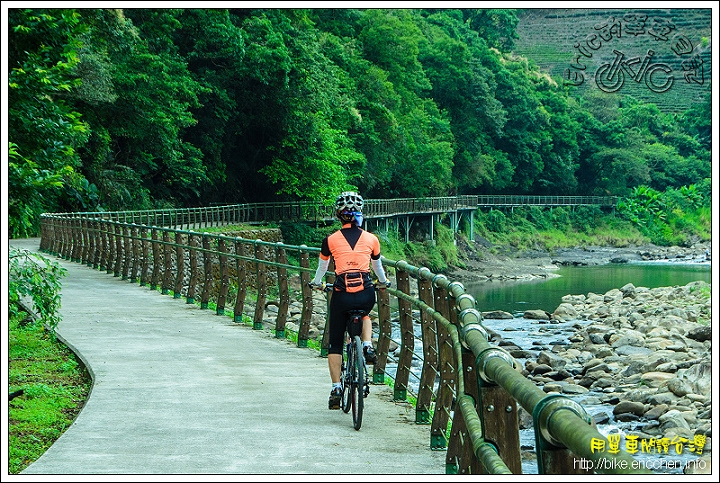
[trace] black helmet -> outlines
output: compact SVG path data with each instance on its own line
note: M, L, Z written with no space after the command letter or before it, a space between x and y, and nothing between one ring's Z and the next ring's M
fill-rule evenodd
M358 193L349 191L340 194L335 201L335 206L336 214L340 220L346 223L352 221L355 217L356 214L361 214L364 202L362 197Z

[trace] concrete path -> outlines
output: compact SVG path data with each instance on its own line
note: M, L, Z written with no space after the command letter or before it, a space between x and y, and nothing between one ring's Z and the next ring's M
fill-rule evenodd
M61 315L57 333L79 354L94 375L94 385L88 402L73 424L44 455L26 469L22 474L147 475L188 474L224 475L229 474L275 475L280 474L445 474L445 451L430 451L429 426L414 424L414 410L405 403L393 403L391 390L385 386L372 385L360 431L352 429L352 415L326 409L330 386L326 360L315 351L274 337L274 333L256 330L208 310L75 262L47 255L69 271L63 280ZM10 240L10 246L39 251L39 239Z

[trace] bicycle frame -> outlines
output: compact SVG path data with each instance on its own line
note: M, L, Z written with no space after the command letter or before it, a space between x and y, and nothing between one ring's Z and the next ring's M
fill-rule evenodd
M364 399L369 395L369 376L363 353L363 346L360 334L361 334L363 319L368 313L361 310L352 310L347 313L346 330L346 342L341 372L342 396L341 406L344 412L348 412L352 409L354 427L357 431L361 428L364 406Z

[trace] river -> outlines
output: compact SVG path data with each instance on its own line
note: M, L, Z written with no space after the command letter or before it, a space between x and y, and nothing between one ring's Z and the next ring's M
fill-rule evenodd
M682 286L694 281L711 282L711 268L710 263L633 262L631 263L573 267L560 267L556 272L559 277L547 279L534 279L530 281L484 281L465 284L465 291L476 299L478 311L502 310L521 317L525 310L540 309L552 313L561 302L562 297L569 294L575 295L593 293L602 294L614 288L620 288L630 282L637 287L653 288L671 286Z

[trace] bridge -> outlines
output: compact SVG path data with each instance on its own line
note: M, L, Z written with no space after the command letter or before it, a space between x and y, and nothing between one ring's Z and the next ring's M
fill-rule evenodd
M373 367L374 390L389 397L369 402L368 409L411 402L415 426L424 429L419 441L410 435L404 444L422 446L431 468L416 465L414 457L397 450L384 451L365 473L391 473L400 467L409 472L443 472L449 474L522 474L518 414L520 406L533 416L539 474L582 474L592 472L591 464L579 468L574 461L616 462L594 466L610 473L645 473L644 468L620 448L616 453L605 436L598 432L583 406L560 394L546 393L522 375L517 362L507 351L491 343L473 297L466 293L462 284L407 262L381 259L393 282L393 288L378 292L377 362ZM162 303L184 298L187 306L219 316L232 312L232 323L253 328L236 338L262 345L269 352L264 328L270 320L279 355L259 364L232 363L235 370L261 375L272 368L272 362L288 354L286 339L291 331L288 319L292 303L302 304L293 340L297 350L306 354L311 343L310 321L320 308L307 284L315 270L310 262L316 260L319 248L295 246L183 229L183 225L236 223L241 209L219 209L208 218L184 209L149 212L43 214L39 250L81 265L95 277L106 277L110 283L146 287L145 294L166 295ZM268 399L281 401L278 411L293 398L304 401L318 381L327 380L326 367L320 367L312 385L297 385L297 377L286 377L286 385L268 378L268 388L252 391L251 402L243 398L239 414L266 407ZM123 320L142 319L145 308L157 302L121 296ZM298 465L292 472L316 472L318 467L304 460L299 449L285 450L282 459ZM324 459L332 437L315 439L307 438L303 444L314 448L315 460ZM213 390L222 393L232 381L223 370L207 379ZM384 422L378 429L384 442L399 430L407 422ZM284 434L291 435L307 428L298 420L283 420ZM412 365L421 365L417 394L411 394L409 382ZM256 432L277 423L275 412L254 421ZM128 330L123 336L143 342L148 338L141 324ZM172 412L185 410L177 397L164 397ZM163 333L183 332L183 324L168 320ZM229 332L205 328L202 335L224 339ZM299 414L319 405L324 409L325 391L321 391L322 401L302 405ZM228 467L226 461L222 471L246 473L253 466ZM95 306L89 307L98 324L109 324ZM148 341L159 353L166 349L160 338ZM215 354L206 350L192 356L216 361ZM326 341L321 337L319 357L326 356ZM392 341L393 326L400 327L400 340ZM199 415L193 412L182 420L193 422ZM421 327L421 339L416 341L415 327ZM391 363L397 367L393 375L386 370ZM398 343L398 350L390 353L391 342ZM439 453L445 467L436 468ZM170 391L173 385L167 381L161 386ZM371 422L375 416L370 411L366 419ZM259 207L243 207L246 213ZM240 442L252 446L252 438ZM272 303L278 311L266 310Z
M485 208L508 209L523 206L560 207L594 206L615 208L618 198L614 196L546 196L524 195L463 195L457 196L410 199L365 199L363 214L366 221L366 229L403 230L405 242L409 241L410 230L416 218L424 219L428 225L427 232L431 239L434 233L433 224L437 222L440 215L447 215L454 232L458 231L462 218L467 218L470 239L474 239L474 211ZM182 209L67 213L57 215L66 218L98 218L126 223L181 228L185 227L218 226L222 224L285 222L331 222L336 220L332 206L300 201L296 202L279 202L232 204Z

